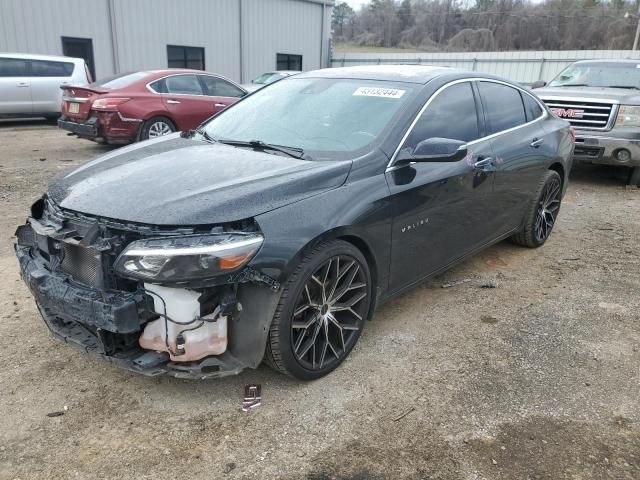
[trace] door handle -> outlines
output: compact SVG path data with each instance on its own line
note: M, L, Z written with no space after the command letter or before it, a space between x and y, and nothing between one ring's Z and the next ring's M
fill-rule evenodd
M218 108L225 108L227 105L226 104L218 103L214 103L214 106Z
M543 138L537 139L539 138L534 138L532 142L530 144L531 147L536 148L540 147L544 142L544 140Z
M177 100L171 99L167 100L167 103L170 104L180 104L181 102Z
M15 85L18 87L29 87L29 84L25 82L20 82Z
M473 165L474 169L480 170L486 172L495 171L495 163L493 157L485 157L476 161Z

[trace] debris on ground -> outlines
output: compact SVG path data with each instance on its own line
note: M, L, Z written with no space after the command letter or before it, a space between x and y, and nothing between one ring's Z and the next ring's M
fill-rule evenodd
M245 386L245 395L242 408L242 411L247 412L252 409L261 405L261 384L250 384Z
M467 283L472 282L471 278L463 278L465 279L452 280L454 281L447 282L441 285L441 288L449 288Z
M412 412L415 411L415 407L412 406L407 409L394 418L393 421L396 422L400 420L408 415Z
M56 417L64 415L65 412L63 411L55 411L47 413L47 417Z
M481 318L480 317L482 323L489 324L494 324L498 323L498 319L492 316L486 315L482 315Z
M497 288L497 283L494 281L485 281L479 285L480 288L485 289L493 289Z

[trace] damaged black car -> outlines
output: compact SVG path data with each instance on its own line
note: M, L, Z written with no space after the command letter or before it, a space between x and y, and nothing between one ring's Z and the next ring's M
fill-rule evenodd
M330 69L300 74L264 88L211 118L195 131L178 133L115 150L53 180L46 194L33 205L27 223L17 229L16 254L25 280L51 333L65 342L129 370L152 376L166 374L186 378L206 378L234 374L265 362L279 371L304 380L319 378L336 368L349 354L378 305L486 247L507 238L529 248L543 245L554 227L567 184L574 142L568 123L553 116L532 92L499 78L445 68L397 65Z

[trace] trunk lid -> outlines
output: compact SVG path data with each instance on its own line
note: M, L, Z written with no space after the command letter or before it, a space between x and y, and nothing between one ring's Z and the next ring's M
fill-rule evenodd
M62 87L63 92L62 109L62 114L70 119L78 121L84 121L90 116L91 108L93 101L103 94L107 93L108 89L102 89L95 86L91 85L82 87L74 86L66 86Z

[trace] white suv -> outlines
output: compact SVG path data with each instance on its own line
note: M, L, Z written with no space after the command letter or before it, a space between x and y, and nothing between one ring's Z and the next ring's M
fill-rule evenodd
M83 85L92 81L84 59L58 56L0 53L0 116L43 116L49 118L56 118L60 115L62 94L61 85Z

